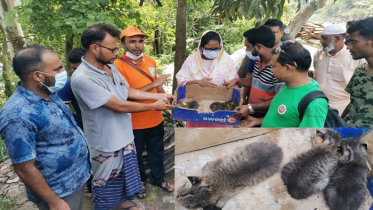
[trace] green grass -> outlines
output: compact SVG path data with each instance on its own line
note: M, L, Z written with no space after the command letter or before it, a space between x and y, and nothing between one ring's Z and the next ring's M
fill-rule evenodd
M11 210L15 208L13 207L16 203L16 199L14 198L11 199L6 196L7 197L0 198L0 210Z
M0 137L0 163L6 160L7 158L8 160L8 153L4 142ZM1 210L1 207L0 209Z

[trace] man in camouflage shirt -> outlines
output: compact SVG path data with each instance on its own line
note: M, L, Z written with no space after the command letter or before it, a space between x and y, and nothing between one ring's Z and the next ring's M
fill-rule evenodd
M373 29L373 18L367 18L362 20L356 21L351 24L347 31L346 44L354 60L364 58L367 62L357 67L350 81L345 90L350 93L350 103L346 108L342 116L347 123L349 127L373 127Z

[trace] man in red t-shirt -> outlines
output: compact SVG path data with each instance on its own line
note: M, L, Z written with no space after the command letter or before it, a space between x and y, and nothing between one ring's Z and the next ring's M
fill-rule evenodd
M164 180L164 171L163 158L164 150L163 139L164 135L163 116L161 111L145 111L147 112L132 113L132 121L135 145L136 145L137 157L140 173L144 191L142 194L138 194L138 198L146 198L146 183L147 177L142 159L142 155L145 145L147 150L151 171L151 183L159 187L163 190L170 192L174 192L174 186ZM114 62L118 70L126 80L131 88L154 93L163 93L165 92L162 86L166 80L171 76L169 75L162 75L157 78L155 60L143 54L144 48L144 39L149 37L141 32L138 28L132 26L124 29L120 34L121 46L126 50L121 57ZM154 101L136 101L140 103L154 103Z

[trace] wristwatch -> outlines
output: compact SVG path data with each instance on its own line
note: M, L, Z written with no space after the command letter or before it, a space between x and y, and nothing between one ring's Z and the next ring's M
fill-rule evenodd
M247 104L248 108L250 112L250 114L254 114L255 112L251 104Z

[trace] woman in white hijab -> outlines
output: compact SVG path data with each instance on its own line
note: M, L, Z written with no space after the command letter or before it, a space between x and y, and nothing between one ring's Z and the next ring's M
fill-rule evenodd
M205 31L202 36L197 51L188 57L179 71L176 75L176 78L179 85L184 85L197 84L203 87L217 87L222 86L224 82L238 77L235 65L229 54L224 51L223 44L221 37L219 34L213 31ZM222 125L219 125L207 123L197 123L187 122L187 127L222 127Z
M229 54L224 51L223 44L221 37L219 34L213 31L207 31L203 33L203 34L199 45L197 51L188 57L179 71L176 75L177 80L179 85L192 84L198 84L203 87L215 87L222 86L224 82L238 77L235 65Z

